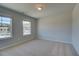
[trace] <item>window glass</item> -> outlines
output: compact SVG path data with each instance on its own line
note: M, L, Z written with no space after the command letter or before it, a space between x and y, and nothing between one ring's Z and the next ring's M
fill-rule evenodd
M10 24L11 23L11 19L6 17L2 17L2 23L6 24Z
M8 17L6 17L0 16L0 38L2 38L11 37L12 35L12 19Z
M1 25L1 16L0 18L0 27Z
M23 21L23 35L30 35L31 33L31 22L27 21Z

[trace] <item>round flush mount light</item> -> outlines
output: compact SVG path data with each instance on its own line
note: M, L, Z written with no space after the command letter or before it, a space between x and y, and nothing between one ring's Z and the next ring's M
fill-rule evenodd
M40 11L43 9L40 7L36 8Z
M46 6L46 4L42 3L38 3L34 5L36 9L40 11L44 9Z

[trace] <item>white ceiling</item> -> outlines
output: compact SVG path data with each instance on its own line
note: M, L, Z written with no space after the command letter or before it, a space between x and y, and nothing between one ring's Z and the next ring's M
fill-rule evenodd
M47 17L46 16L54 14L58 12L71 12L73 9L75 5L76 4L69 3L71 4L65 3L66 4L62 3L64 4L60 3L56 4L58 3L49 3L45 4L48 6L46 8L41 11L39 11L34 7L34 3L0 3L0 5L4 6L11 9L15 10L19 12L23 12L24 14L37 18Z

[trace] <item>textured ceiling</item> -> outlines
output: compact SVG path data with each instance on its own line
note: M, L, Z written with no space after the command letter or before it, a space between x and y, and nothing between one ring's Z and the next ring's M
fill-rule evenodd
M0 3L0 5L1 5L8 8L15 10L19 12L21 12L25 14L36 18L40 18L45 17L50 15L55 14L58 12L68 12L68 13L72 11L75 5L76 4L69 3L71 4L65 3L66 4L62 3L64 4L60 3L47 3L45 8L41 11L39 11L33 6L36 4L32 3Z

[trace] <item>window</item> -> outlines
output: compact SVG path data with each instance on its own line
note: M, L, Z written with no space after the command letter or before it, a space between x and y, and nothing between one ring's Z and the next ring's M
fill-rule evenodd
M23 21L23 35L30 35L31 33L31 22L27 21Z
M12 19L8 17L0 16L0 38L5 38L13 36L12 35Z

